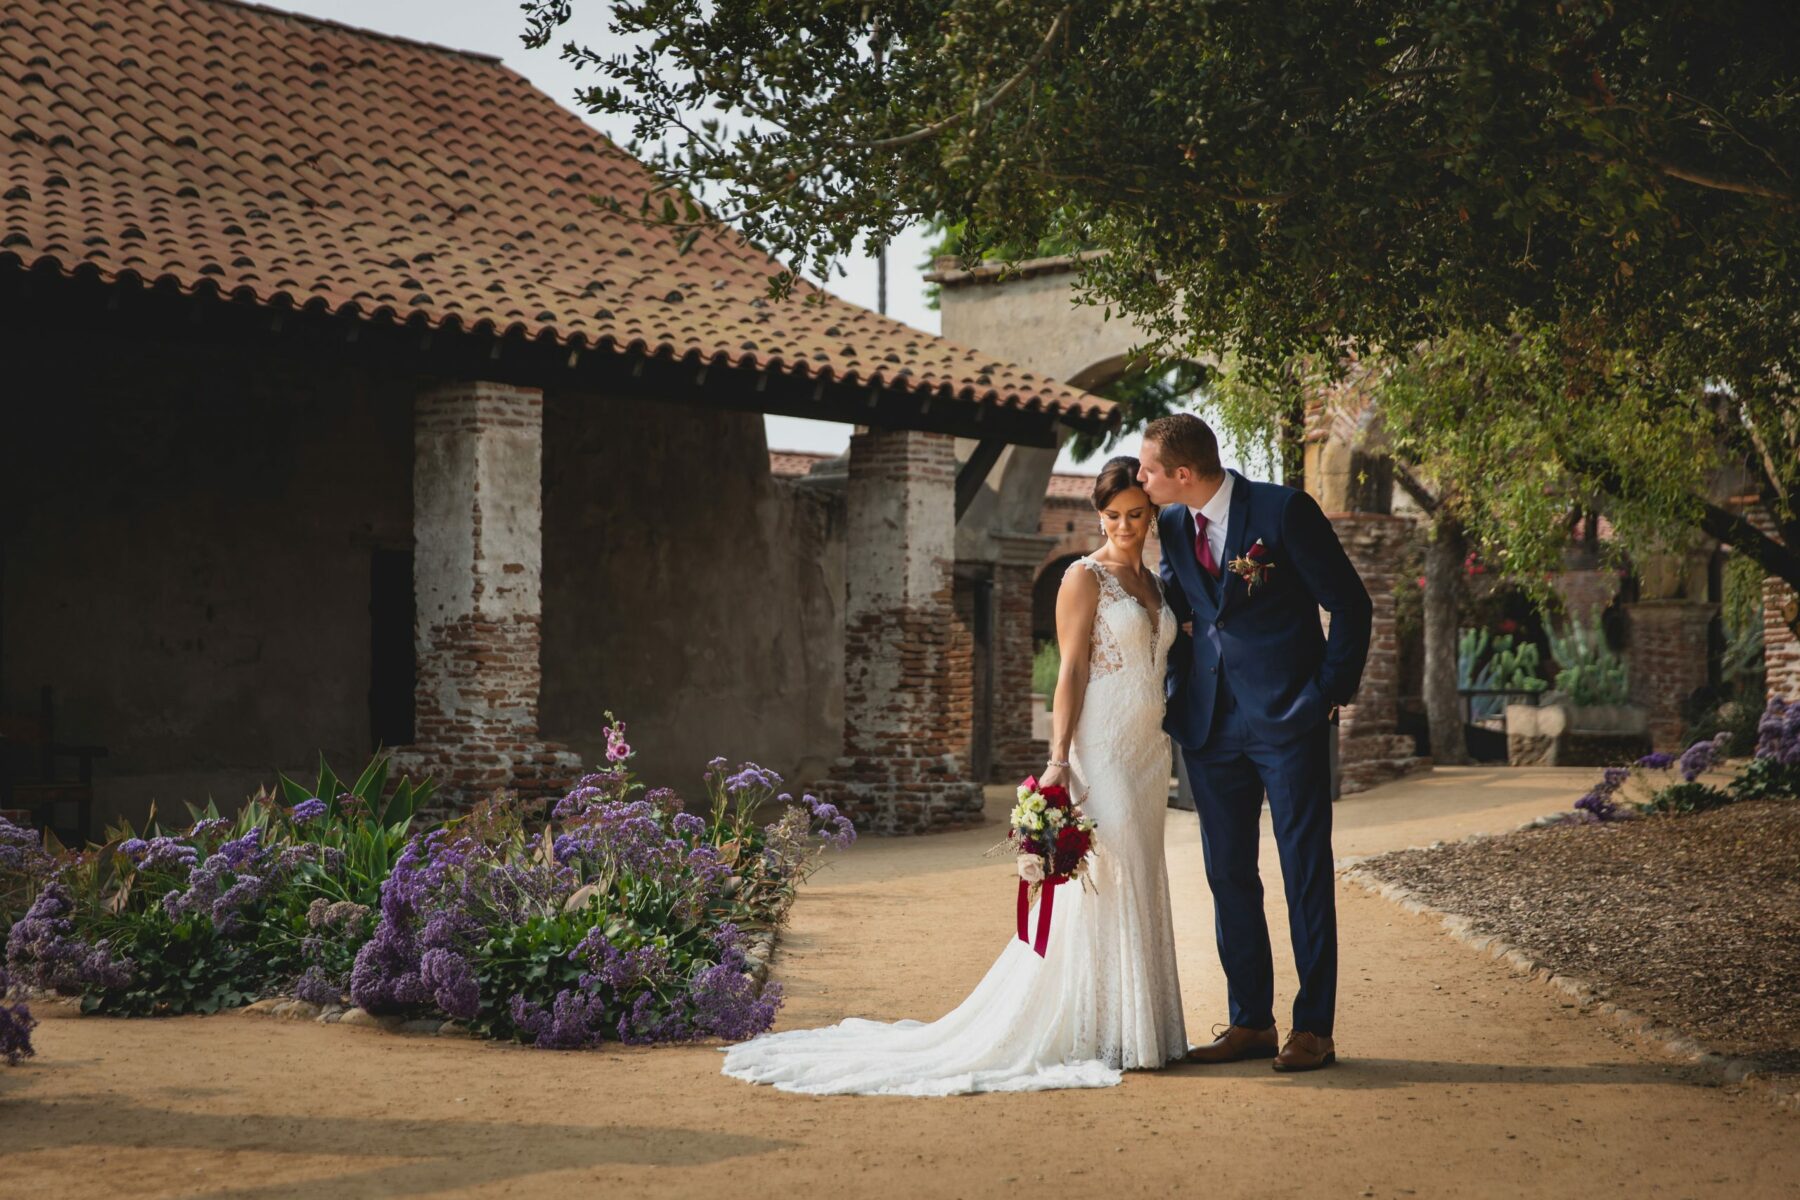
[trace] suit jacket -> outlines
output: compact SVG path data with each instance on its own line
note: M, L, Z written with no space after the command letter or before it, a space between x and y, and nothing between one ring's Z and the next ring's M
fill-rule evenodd
M1194 636L1178 635L1169 657L1165 729L1186 748L1203 749L1211 730L1220 677L1224 677L1252 734L1277 746L1305 735L1324 721L1332 707L1348 703L1357 691L1369 648L1372 608L1366 589L1318 504L1304 491L1250 480L1235 472L1220 577L1216 582L1200 566L1195 550L1195 520L1185 504L1168 505L1158 515L1164 590L1179 621L1193 621ZM1260 537L1271 569L1254 590L1224 565L1246 553ZM1321 633L1320 607L1331 614L1329 637Z

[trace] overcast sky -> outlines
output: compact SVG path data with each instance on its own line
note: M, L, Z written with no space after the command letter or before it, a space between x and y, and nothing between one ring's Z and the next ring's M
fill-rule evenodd
M576 41L603 53L621 47L605 30L604 6L592 0L574 5L574 18L555 42L541 50L527 50L519 39L525 23L515 0L261 0L264 5L457 49L492 54L623 146L630 138L626 122L586 113L574 101L575 92L600 81L596 76L561 59L558 48L563 41ZM940 331L939 314L926 307L922 276L928 245L921 229L910 230L898 239L889 252L889 315L932 334ZM840 451L847 445L851 427L840 423L765 416L771 449ZM839 296L874 310L877 302L877 267L872 257L842 261L843 274L821 282ZM1106 456L1102 455L1076 466L1065 452L1058 467L1094 474ZM1135 454L1140 440L1133 434L1113 452Z

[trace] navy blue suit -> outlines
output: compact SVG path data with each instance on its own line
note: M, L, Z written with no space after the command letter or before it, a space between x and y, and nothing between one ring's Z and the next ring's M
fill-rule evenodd
M1354 697L1368 653L1372 610L1368 593L1317 503L1303 491L1249 480L1235 472L1219 580L1215 580L1198 564L1195 521L1185 504L1170 505L1159 514L1164 590L1179 621L1193 621L1194 635L1178 637L1170 653L1165 728L1182 747L1201 823L1206 873L1215 901L1215 932L1228 985L1231 1023L1260 1030L1273 1024L1273 968L1257 861L1262 800L1268 798L1283 875L1300 986L1293 1008L1293 1028L1330 1037L1334 1022L1337 962L1329 765L1329 711ZM1225 566L1261 539L1269 572L1253 589ZM1331 613L1330 635L1321 633L1320 607Z

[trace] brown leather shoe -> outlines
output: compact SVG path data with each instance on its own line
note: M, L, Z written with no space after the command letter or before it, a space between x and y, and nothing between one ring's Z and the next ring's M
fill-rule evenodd
M1218 1064L1273 1057L1277 1054L1278 1039L1275 1025L1261 1031L1235 1025L1214 1026L1215 1040L1207 1045L1190 1048L1184 1060L1191 1063Z
M1333 1040L1327 1036L1321 1036L1299 1030L1292 1030L1272 1064L1273 1069L1279 1072L1293 1072L1315 1070L1333 1064L1336 1060Z

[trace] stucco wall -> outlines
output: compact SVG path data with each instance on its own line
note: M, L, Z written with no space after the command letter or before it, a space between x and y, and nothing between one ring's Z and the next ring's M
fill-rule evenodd
M715 755L758 761L791 775L822 777L840 751L843 685L844 520L842 498L771 478L761 417L679 405L631 404L603 397L552 393L546 395L542 731L593 760L604 744L597 731L607 708L625 719L645 777L696 798L704 763Z
M34 712L40 685L55 687L60 740L105 744L110 756L98 763L96 825L121 813L138 819L152 799L180 816L183 801L235 803L276 768L306 771L322 748L343 771L360 767L369 744L369 572L373 547L410 541L411 394L398 384L324 366L303 377L243 357L110 346L37 344L11 365L0 411L0 545L4 551L0 702L10 711Z
M47 344L11 365L0 399L0 706L33 713L41 684L55 687L60 738L109 748L97 766L97 825L123 814L139 820L152 800L180 816L184 800L234 805L278 769L309 774L321 749L341 771L359 769L372 748L370 566L374 549L412 546L413 395L427 380L376 377L325 362L289 367L233 355L119 344L103 356L82 345ZM771 479L759 416L553 394L545 399L542 728L594 759L601 714L610 707L628 721L647 776L697 796L700 768L715 753L821 777L841 749L844 534L842 499Z

